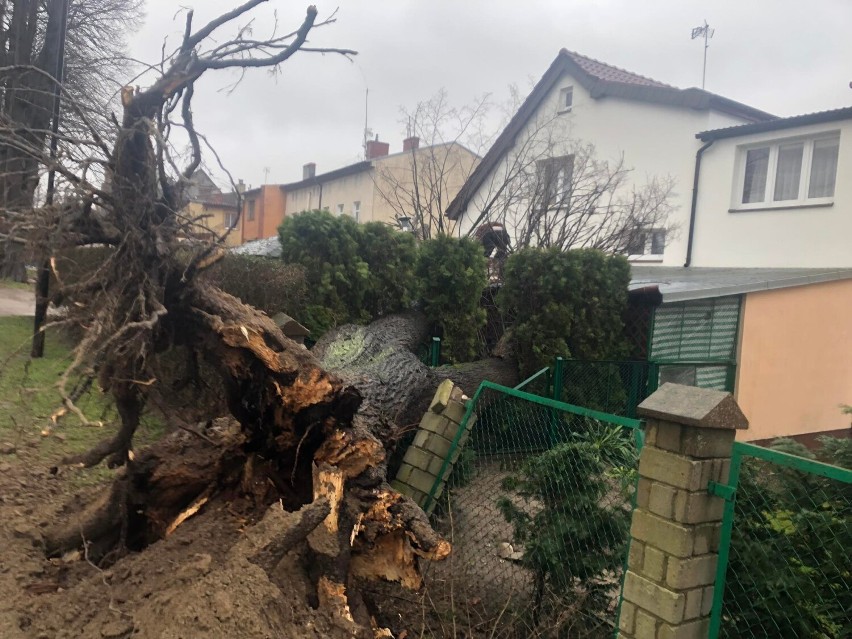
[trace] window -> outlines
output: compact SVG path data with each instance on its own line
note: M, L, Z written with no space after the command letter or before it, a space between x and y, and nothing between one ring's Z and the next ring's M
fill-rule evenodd
M336 212L338 216L343 215L344 211L344 204L338 204L336 208Z
M255 200L249 200L247 203L247 217L248 221L254 221L255 217Z
M740 152L739 185L736 190L737 198L734 204L734 209L767 208L797 205L830 204L834 194L839 146L839 136L835 134L807 139L796 139L743 148Z
M640 256L647 255L661 257L664 253L666 238L666 233L665 229L655 229L636 229L628 239L626 249L627 255Z
M229 212L225 214L225 221L226 229L229 230L236 228L238 221L238 214L235 212Z
M558 112L561 113L570 112L573 104L573 86L569 86L561 89L559 95L559 105Z
M570 199L574 155L568 155L537 161L537 184L543 209L549 210L567 209Z
M360 222L360 209L361 205L360 201L355 201L353 204L352 215L356 222Z

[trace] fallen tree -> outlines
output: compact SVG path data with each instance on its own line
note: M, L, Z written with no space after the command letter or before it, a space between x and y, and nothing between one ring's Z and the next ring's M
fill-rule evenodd
M40 209L31 222L17 226L17 233L49 255L73 245L101 244L112 248L102 265L86 280L63 285L61 271L54 274L70 314L60 322L77 327L83 333L72 363L58 382L65 406L53 416L57 424L70 411L87 421L75 402L94 385L112 395L120 418L115 434L71 462L89 466L104 462L120 469L109 492L45 534L46 549L53 556L84 546L88 560L107 562L165 537L212 500L228 500L251 522L278 503L304 514L257 555L257 564L268 568L294 545L307 543L318 604L348 636L371 635L373 623L356 585L357 578L390 580L415 589L421 582L418 559L441 560L450 553L450 545L432 530L422 510L387 484L387 458L397 429L416 420L440 380L448 377L472 390L485 374L499 382L514 380L515 364L501 361L429 370L410 351L425 336L426 322L417 315L384 318L368 327L343 327L328 336L310 352L285 337L270 318L198 277L223 256L223 238L208 241L199 221L182 214L184 189L201 162L202 137L193 126L192 103L195 81L210 70L277 66L299 51L355 55L346 49L306 47L307 35L322 24L312 6L298 30L260 41L243 28L233 40L210 45L211 35L264 2L251 0L196 30L189 11L182 46L166 61L162 75L146 89L124 88L115 146L110 149L94 130L86 148L109 179L103 188L58 162L53 165L70 194L63 205ZM232 420L213 424L204 431L185 429L140 452L133 450L133 438L146 405L185 379L158 379L157 358L179 347L191 354L183 376L195 377L200 359L219 373ZM179 170L170 153L169 132L178 126L187 133L192 153L187 166ZM51 162L38 148L27 149L47 167Z

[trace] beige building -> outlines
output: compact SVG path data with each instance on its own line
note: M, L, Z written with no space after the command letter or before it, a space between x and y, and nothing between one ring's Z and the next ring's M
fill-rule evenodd
M220 237L226 234L225 243L229 246L235 246L241 243L240 217L237 205L238 198L236 193L223 193L204 170L199 170L193 177L187 192L189 202L184 210L185 214L195 220L212 235Z
M390 155L389 143L374 140L367 142L367 160L322 174L317 174L314 162L303 166L303 177L301 181L281 186L286 198L285 209L288 215L315 209L326 210L337 215L348 215L362 223L376 221L416 230L448 224L443 212L462 186L479 161L478 156L457 143L450 143L421 147L418 138L410 137L403 141L402 151Z

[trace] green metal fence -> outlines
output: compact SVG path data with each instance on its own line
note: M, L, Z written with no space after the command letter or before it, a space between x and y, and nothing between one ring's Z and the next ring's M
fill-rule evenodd
M770 448L735 442L728 484L711 484L711 490L726 499L709 637L837 639L852 637L852 470ZM825 440L823 450L831 461L849 466L852 461L852 444L846 440ZM786 439L779 447L795 448L795 444ZM796 452L807 454L800 446Z
M426 583L426 636L528 637L532 636L611 637L617 622L623 569L626 559L642 432L638 420L584 408L484 381L469 403L468 412L447 459L453 458L456 447L466 441L451 472L448 464L440 476L450 473L445 486L437 482L431 494L435 501L434 526L453 543L453 552L447 561L430 565ZM546 368L524 382L529 386L547 379Z
M553 367L553 387L545 395L555 397L555 389L561 389L559 397L568 403L580 405L615 414L635 417L637 406L663 383L668 382L734 392L736 365L728 361L692 361L670 360L640 361L606 361L562 360L557 357Z

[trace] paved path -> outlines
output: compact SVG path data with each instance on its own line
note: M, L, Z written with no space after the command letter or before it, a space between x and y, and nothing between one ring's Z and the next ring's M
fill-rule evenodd
M34 292L29 290L5 287L0 283L0 316L20 315L29 316L33 315L34 309Z

